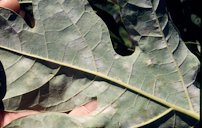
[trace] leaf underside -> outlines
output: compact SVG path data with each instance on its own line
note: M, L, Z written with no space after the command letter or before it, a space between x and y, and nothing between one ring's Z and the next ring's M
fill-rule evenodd
M119 0L119 5L123 8L120 12L126 28L134 40L138 40L139 45L131 56L120 56L114 50L111 44L109 33L105 24L94 12L86 0L33 0L33 11L35 20L35 24L34 28L30 28L21 17L10 11L5 9L0 8L0 59L4 66L7 78L7 93L3 100L4 106L6 110L20 110L29 109L45 111L49 112L26 117L16 120L6 127L20 127L24 128L28 127L64 127L68 126L75 127L164 127L189 127L196 126L199 119L199 90L193 84L199 63L195 56L187 49L168 17L163 0L159 1L157 0L151 1L129 0L127 1ZM77 107L93 100L97 100L98 104L97 109L87 116L83 117L75 117L60 112L68 112Z

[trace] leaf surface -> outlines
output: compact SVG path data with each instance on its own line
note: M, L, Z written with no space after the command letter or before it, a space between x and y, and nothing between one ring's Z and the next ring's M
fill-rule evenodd
M134 2L119 0L119 3L122 7L121 14L124 24L128 31L132 36L131 36L134 40L138 40L140 49L144 51L149 55L151 59L151 63L157 63L164 67L167 66L175 65L175 71L178 75L178 83L176 80L175 85L177 84L181 85L182 89L185 93L185 96L189 103L189 108L199 112L199 106L195 104L199 101L199 90L193 85L194 79L195 81L196 72L194 72L194 67L196 70L197 66L191 66L188 62L193 60L193 55L186 47L184 43L179 36L177 32L171 22L167 14L165 2L164 0L156 0L152 2L147 0L140 2L138 1ZM194 59L196 65L197 63L198 59Z
M171 126L180 127L187 127L195 126L200 118L197 110L199 107L199 90L192 85L198 68L199 62L190 52L186 47L166 15L166 12L161 12L162 16L157 16L154 12L164 4L155 1L127 1L120 1L119 5L123 6L123 19L129 21L126 25L129 30L139 42L139 46L131 56L121 56L114 52L106 25L103 22L93 11L86 0L33 0L33 8L35 23L34 28L29 28L21 17L8 10L0 9L0 59L4 66L7 77L7 93L3 100L4 104L6 110L15 110L30 109L46 111L53 111L57 113L48 113L25 117L12 122L8 127L20 126L27 127L26 122L38 122L31 125L34 127L47 127L46 124L52 126L60 127L64 120L69 120L64 124L73 126L92 127L135 127L152 126L167 127ZM83 117L76 117L58 113L60 112L68 112L77 107L93 100L97 100L98 104L97 109L87 116ZM41 121L48 122L41 125ZM136 20L133 15L139 16ZM56 117L57 121L53 121Z

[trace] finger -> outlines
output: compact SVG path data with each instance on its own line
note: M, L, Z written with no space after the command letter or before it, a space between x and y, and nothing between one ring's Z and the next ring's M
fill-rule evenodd
M14 112L10 112L0 111L0 127L4 127L5 126L14 120L15 120L22 117L35 114L40 113L36 111L27 110L27 111Z
M18 13L20 12L20 5L18 1L19 0L0 0L0 7L9 9L14 11Z
M69 115L78 116L85 116L89 114L94 111L97 107L97 101L95 100L92 101L82 106L76 108L72 110L69 114Z

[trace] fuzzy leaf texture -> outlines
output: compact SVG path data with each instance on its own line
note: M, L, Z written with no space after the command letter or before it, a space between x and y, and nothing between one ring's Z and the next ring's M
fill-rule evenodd
M193 84L199 65L199 61L187 48L172 24L168 17L163 0L120 0L118 2L121 7L121 15L125 25L130 34L132 39L137 40L139 45L131 56L120 56L114 50L111 43L109 33L107 28L103 21L98 17L92 9L87 0L33 0L33 10L35 21L35 25L32 29L26 24L22 18L9 10L0 8L0 59L5 69L7 80L7 92L3 100L5 110L10 110L14 111L28 109L48 111L44 113L33 115L18 119L10 123L6 128L28 127L32 128L62 128L68 127L75 128L80 127L84 128L95 127L117 128L121 127L125 128L138 127L160 127L164 128L175 127L197 127L199 120L199 90ZM66 114L75 108L94 100L98 103L96 110L86 116L79 117Z

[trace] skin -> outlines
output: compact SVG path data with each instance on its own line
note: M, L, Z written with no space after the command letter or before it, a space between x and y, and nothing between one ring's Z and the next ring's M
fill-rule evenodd
M19 118L24 117L26 116L36 114L41 112L36 111L28 110L13 112L4 111L0 110L0 128L1 128L7 125L11 122ZM67 114L74 116L86 116L90 114L92 112L97 108L97 102L98 101L94 100L87 103L82 106L78 107L77 107L74 109L69 113ZM21 15L22 11L20 10L20 6L18 2L18 0L0 0L0 7L12 10Z
M40 113L36 111L26 111L14 112L0 111L0 128L5 126L14 120L18 119L18 118L30 115Z
M39 111L25 110L24 111L12 112L4 111L0 111L0 128L1 128L7 125L13 121L19 118L31 115L40 113ZM74 108L70 113L68 113L69 115L74 116L78 116L82 117L86 116L90 114L95 110L96 110L97 106L97 102L98 101L94 100L87 103L82 106Z
M0 7L6 8L14 11L17 13L21 12L20 11L20 5L18 1L19 0L0 0Z

